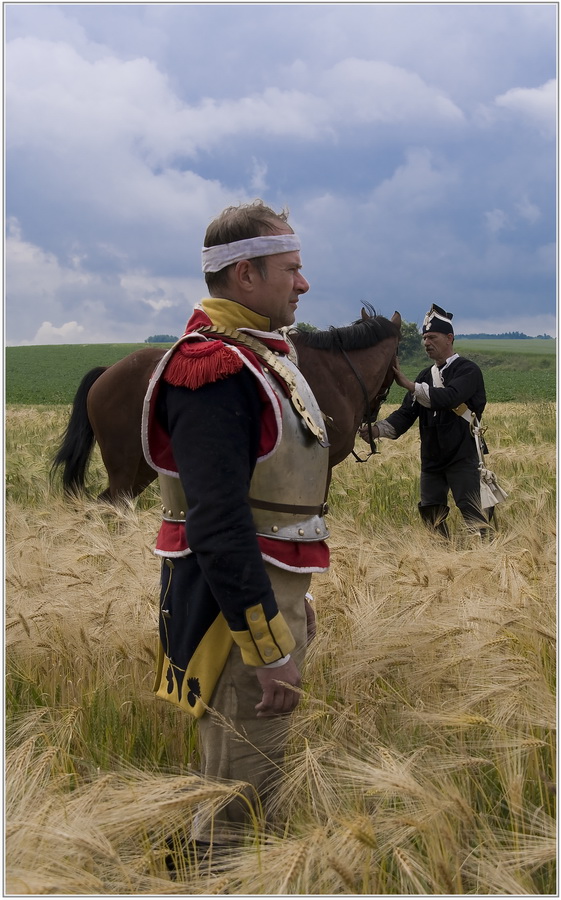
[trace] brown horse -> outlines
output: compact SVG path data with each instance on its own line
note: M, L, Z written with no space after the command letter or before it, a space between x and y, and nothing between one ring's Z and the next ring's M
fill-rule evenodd
M69 422L53 462L53 471L63 465L63 487L72 494L83 490L88 462L96 439L109 477L109 486L98 499L114 501L123 496L136 497L156 478L156 473L144 459L141 443L141 421L143 401L152 372L166 350L146 347L133 353L111 366L92 369L84 376L75 396ZM311 388L325 417L330 447L330 467L336 465L352 452L359 424L372 416L376 416L393 380L393 368L400 333L401 315L396 311L390 320L363 309L359 320L349 326L314 332L294 330L289 335L298 356L298 365Z

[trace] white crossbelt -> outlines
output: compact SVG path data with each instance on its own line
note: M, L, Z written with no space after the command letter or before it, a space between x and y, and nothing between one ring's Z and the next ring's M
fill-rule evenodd
M463 402L457 407L452 410L469 423L470 432L474 438L479 460L481 496L482 508L489 508L504 501L509 496L498 484L495 474L486 468L484 459L481 427L477 415ZM434 364L431 371L433 386L439 388L445 387L440 369Z

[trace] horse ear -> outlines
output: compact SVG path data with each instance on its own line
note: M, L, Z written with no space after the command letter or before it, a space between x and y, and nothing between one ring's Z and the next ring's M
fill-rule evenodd
M364 307L361 310L361 316L362 320L367 320L371 318L371 317L367 312Z

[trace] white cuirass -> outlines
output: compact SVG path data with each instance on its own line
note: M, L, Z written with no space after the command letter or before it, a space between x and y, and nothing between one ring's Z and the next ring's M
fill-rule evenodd
M298 398L299 412L265 364L262 371L279 402L281 409L281 437L275 451L263 460L257 462L250 486L249 499L257 534L264 537L287 541L303 542L324 540L329 534L324 518L327 508L325 503L329 465L329 451L322 414L310 387L297 367L284 356L278 363L289 370L295 382ZM179 478L159 473L164 521L183 522L187 511L185 496ZM315 435L304 420L311 420L315 429Z

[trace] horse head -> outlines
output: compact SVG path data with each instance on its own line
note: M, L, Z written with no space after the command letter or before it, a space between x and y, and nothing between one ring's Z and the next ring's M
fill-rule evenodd
M371 421L377 418L381 405L387 398L391 386L395 379L394 367L397 366L397 352L394 353L379 391L370 403L370 413L369 417ZM399 312L395 311L390 320L393 323L400 329L402 320ZM368 311L363 307L361 311L361 320L365 321L373 317L373 313ZM401 329L399 330L398 342L401 337Z
M347 326L320 331L290 333L297 350L299 365L310 385L325 417L330 444L330 461L332 466L337 464L353 451L356 433L361 422L378 410L394 379L393 367L400 335L401 315L396 311L390 320L376 314L369 305L362 309L360 319Z

